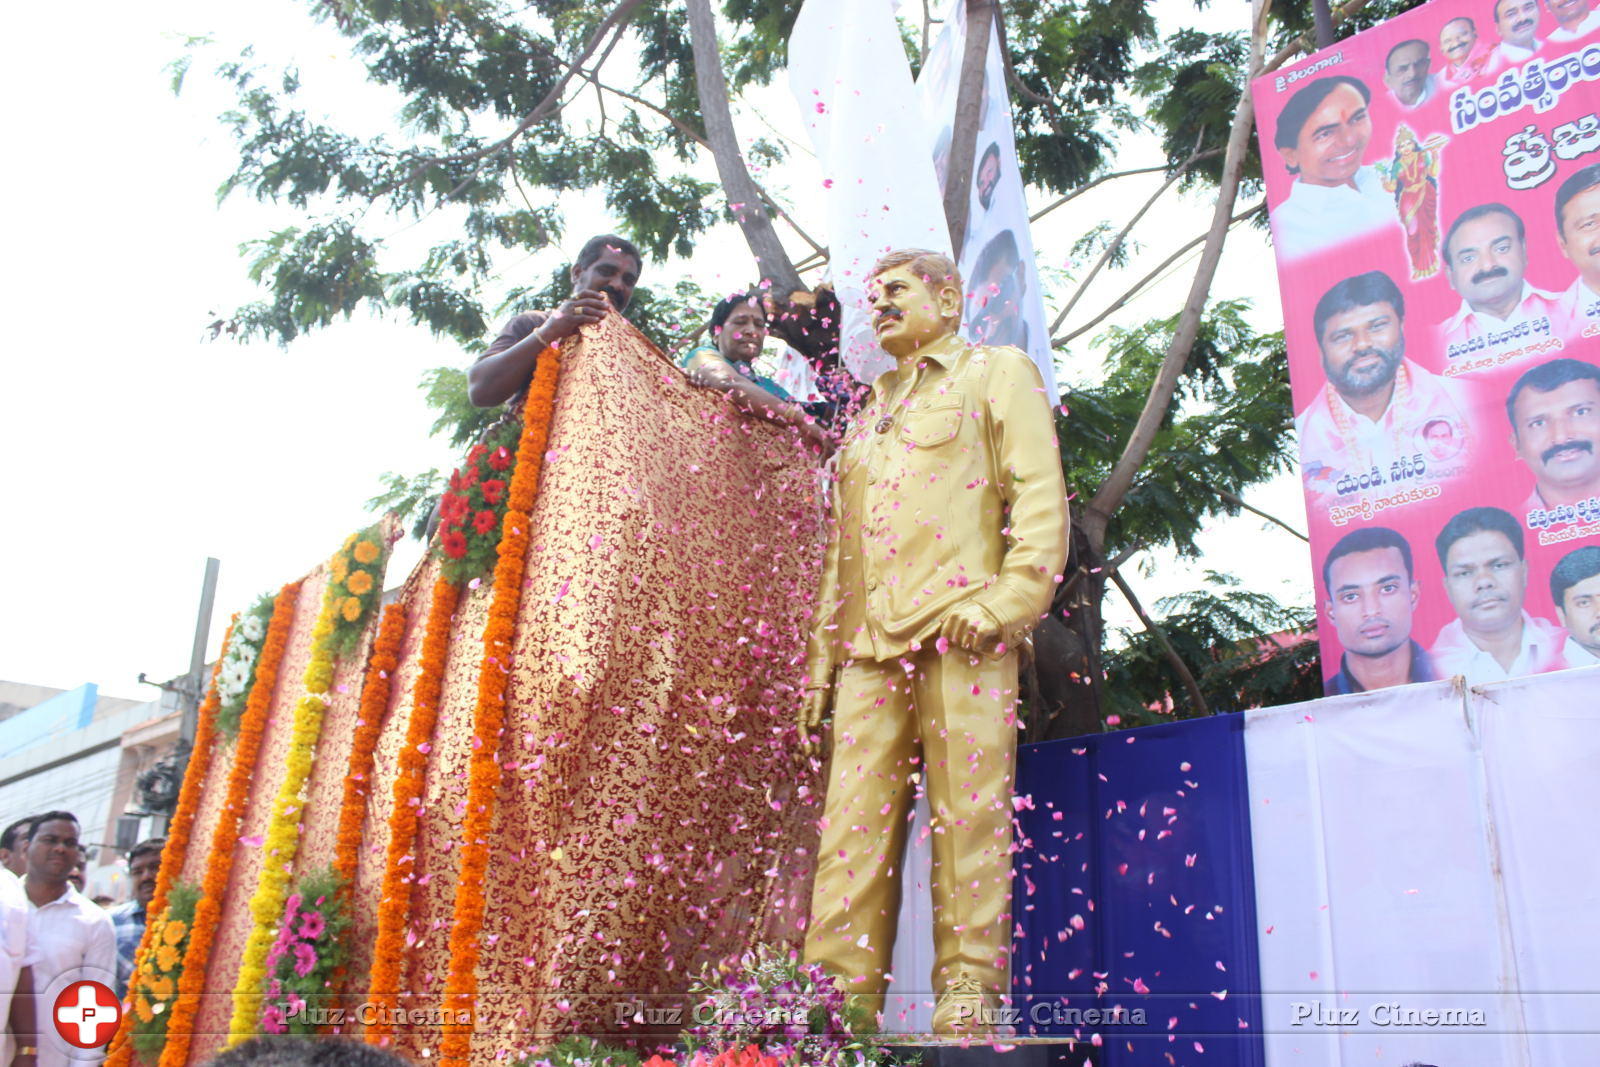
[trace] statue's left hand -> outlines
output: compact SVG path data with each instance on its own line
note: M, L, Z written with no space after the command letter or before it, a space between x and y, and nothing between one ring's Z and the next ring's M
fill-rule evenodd
M991 649L1001 637L1001 625L988 610L979 604L967 603L956 606L946 615L939 634L946 639L952 647L975 653Z

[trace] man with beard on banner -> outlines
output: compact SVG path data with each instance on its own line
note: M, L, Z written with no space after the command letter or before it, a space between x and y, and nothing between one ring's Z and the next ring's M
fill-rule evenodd
M1053 418L1038 368L1016 348L967 345L957 334L964 302L960 275L947 255L914 249L891 252L875 265L871 278L876 334L897 365L881 376L842 445L827 551L808 650L801 734L808 743L832 709L832 761L805 956L841 978L844 990L878 1002L886 991L894 947L909 815L917 792L925 788L935 827L932 838L934 1033L988 1033L1000 1022L997 997L1010 989L1012 807L1019 644L1047 609L1066 558L1069 517Z
M1427 428L1443 419L1457 439L1457 457L1447 469L1431 463L1427 473L1435 477L1455 472L1464 464L1469 442L1468 404L1462 384L1432 374L1405 357L1404 298L1396 283L1383 271L1371 271L1342 280L1325 293L1314 309L1313 326L1327 379L1323 388L1296 419L1307 489L1325 495L1339 492L1340 482L1370 474L1374 468L1386 482L1396 461L1407 460L1426 449Z

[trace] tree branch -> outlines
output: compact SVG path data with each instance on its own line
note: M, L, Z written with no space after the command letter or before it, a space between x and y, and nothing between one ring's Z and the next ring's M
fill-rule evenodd
M1277 69L1296 56L1302 53L1309 53L1316 50L1316 44L1312 34L1308 33L1299 36L1285 46L1263 65L1259 73L1267 73ZM1346 2L1332 11L1332 20L1335 27L1342 25L1349 17L1365 6L1370 0L1346 0Z
M1163 629L1146 613L1138 599L1119 572L1113 570L1111 578L1147 631L1155 638L1168 662L1178 676L1192 703L1200 715L1210 715L1210 710L1196 679L1177 652Z
M1184 176L1197 160L1197 155L1191 155L1139 209L1116 236L1103 250L1099 258L1050 325L1049 332L1053 334L1080 300L1099 273L1118 251L1132 230L1163 195Z
M983 98L988 53L997 0L964 0L966 7L966 30L944 194L944 209L950 236L953 260L960 262L968 220L970 193Z
M430 156L417 161L410 172L413 178L427 167L443 163L464 162L483 159L507 148L527 130L555 110L566 87L582 65L596 50L613 30L620 36L628 20L644 0L621 0L600 23L573 60L562 62L568 69L539 103L524 117L510 134L486 148L444 156Z
M1137 473L1147 459L1160 426L1172 402L1183 371L1197 337L1202 315L1229 230L1254 118L1250 81L1261 69L1265 43L1267 0L1253 0L1250 65L1228 140L1213 221L1178 324L1138 420L1119 459L1085 510L1084 525L1089 542L1097 548L1103 541L1111 514L1121 505Z
M1166 171L1167 163L1157 165L1109 173L1098 177L1073 190L1031 216L1029 222L1036 222L1046 215L1099 185L1105 182L1124 177ZM1211 149L1202 154L1200 159L1218 154L1220 150Z
M720 181L764 280L772 282L773 296L780 299L804 287L768 216L759 206L765 199L751 177L740 152L732 122L727 85L722 68L710 0L686 0L699 99Z
M1236 495L1226 490L1216 489L1215 494L1226 503L1250 512L1266 520L1275 524L1301 540L1310 543L1307 535L1292 527L1286 522L1247 503Z
M1095 318L1064 336L1051 342L1054 348L1064 348L1069 342L1093 328L1134 299L1148 285L1191 250L1205 241L1208 234L1201 234L1174 252L1115 301L1102 310ZM1233 216L1230 220L1230 227L1249 218L1265 209L1265 199L1251 207Z

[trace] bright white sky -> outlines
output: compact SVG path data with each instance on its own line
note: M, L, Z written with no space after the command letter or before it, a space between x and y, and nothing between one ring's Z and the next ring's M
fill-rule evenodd
M414 326L359 317L281 348L205 341L205 323L255 296L237 245L295 221L293 213L236 197L218 209L214 190L232 167L231 138L214 117L232 102L208 75L215 63L250 42L264 61L299 63L311 98L337 109L340 123L358 129L381 127L394 103L364 82L343 41L293 0L257 0L249 5L173 0L129 4L96 0L74 8L71 54L39 44L60 37L60 13L42 5L20 5L8 17L9 47L0 74L13 154L1 177L9 350L0 398L0 482L4 610L0 612L0 679L66 688L93 681L109 694L154 697L135 677L167 678L186 670L205 557L223 561L209 652L214 655L229 613L317 564L350 532L372 520L362 509L385 470L410 473L454 462L450 448L425 436L431 420L417 385L423 370L472 358ZM1302 542L1249 516L1207 531L1205 566L1242 575L1254 586L1301 603L1310 598L1309 558ZM1034 241L1047 265L1064 266L1073 236L1100 218L1124 217L1159 185L1158 177L1112 182L1037 225ZM1102 305L1208 223L1210 204L1173 196L1135 234L1148 251L1126 271L1102 279L1080 307ZM1265 240L1246 230L1231 238L1215 294L1253 297L1264 329L1281 321ZM646 283L658 284L690 272L709 289L744 285L751 261L736 231L729 226L702 245L694 263L651 264ZM211 34L218 46L199 55L183 96L174 99L162 68L181 51L179 34ZM1304 528L1296 481L1283 478L1251 495L1251 503ZM1191 585L1196 570L1167 562L1134 585L1146 603ZM1170 314L1183 301L1191 268L1184 264L1131 315ZM805 153L795 153L791 191L803 217L820 179ZM573 238L609 226L593 200L563 203ZM546 276L556 260L540 256L501 265L506 286ZM780 85L764 118L783 132L799 130L790 99ZM398 220L382 234L402 243L437 236L438 219L415 229ZM390 566L391 583L410 570L421 550L408 540ZM1118 167L1157 163L1152 147L1131 145ZM743 137L772 136L768 126L741 115ZM1071 364L1068 378L1092 375L1092 359ZM1113 625L1132 617L1114 601L1107 610ZM1168 0L1162 12L1188 13L1189 4Z

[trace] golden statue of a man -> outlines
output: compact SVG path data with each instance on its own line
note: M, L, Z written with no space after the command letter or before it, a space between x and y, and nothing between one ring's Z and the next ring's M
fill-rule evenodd
M885 993L895 934L908 818L918 787L926 790L932 815L936 1033L987 1030L997 994L1008 990L1013 792L1019 643L1047 609L1067 553L1069 516L1051 406L1036 366L1017 348L970 346L957 335L963 304L962 280L948 256L902 249L875 263L871 285L875 332L897 366L876 379L868 402L843 440L819 608L811 633L801 735L809 739L831 707L833 716L831 768L805 957L840 976L847 991L874 997Z

